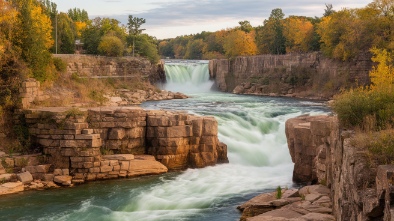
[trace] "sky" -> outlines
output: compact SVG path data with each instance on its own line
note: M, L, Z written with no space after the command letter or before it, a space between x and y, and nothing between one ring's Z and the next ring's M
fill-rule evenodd
M146 29L144 32L159 39L172 38L177 36L201 33L203 31L215 31L238 26L239 21L248 20L254 26L262 25L264 20L268 18L272 10L280 7L286 16L293 15L308 16L312 17L316 16L321 17L324 12L325 4L332 4L335 11L344 8L357 8L364 7L373 0L291 0L196 0L91 0L51 0L57 4L59 11L66 12L71 8L75 8L85 9L88 13L90 18L101 17L107 17L114 18L122 22L122 24L127 24L128 15L146 19L146 23L140 27Z

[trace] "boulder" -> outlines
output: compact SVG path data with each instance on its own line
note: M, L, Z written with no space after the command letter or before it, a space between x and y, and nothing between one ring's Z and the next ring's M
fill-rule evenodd
M72 177L70 176L64 175L60 175L62 176L55 176L54 178L54 182L58 184L60 184L64 186L70 186L72 184L71 180L72 182Z
M1 185L0 186L0 195L11 194L20 192L24 191L24 187L23 183L18 181L19 182L11 182L5 183Z
M17 176L18 180L22 182L24 184L25 184L29 183L33 181L33 177L30 172L27 171L27 172L17 174Z
M233 91L234 94L242 94L243 93L245 89L242 85L239 85L235 87Z
M151 156L147 157L141 156L139 156L135 159L130 161L128 173L127 175L130 177L136 176L147 175L156 174L160 174L168 172L168 171L167 167L152 158L151 157Z

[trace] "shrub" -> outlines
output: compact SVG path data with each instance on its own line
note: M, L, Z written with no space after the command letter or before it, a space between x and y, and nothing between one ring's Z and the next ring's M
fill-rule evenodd
M276 190L276 197L277 199L281 199L282 197L282 189L279 185Z
M124 47L122 40L115 36L103 36L101 40L98 47L98 50L101 55L109 56L114 57L121 56L123 55Z
M369 160L368 163L371 166L390 164L394 163L394 129L387 129L389 130L384 130L377 132L359 133L352 138L351 143L354 146L367 150L367 155Z
M62 59L58 58L53 58L53 63L57 71L61 72L65 72L67 69L67 65Z
M379 90L370 90L362 88L347 91L335 96L335 100L332 105L334 112L337 113L339 120L342 126L346 127L355 128L353 127L359 128L365 131L374 130L380 130L388 128L394 125L394 93L392 93L388 90L383 89Z

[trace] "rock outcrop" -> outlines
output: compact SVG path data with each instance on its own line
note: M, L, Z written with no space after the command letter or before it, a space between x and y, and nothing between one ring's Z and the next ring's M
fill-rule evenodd
M324 175L328 174L326 171L332 169L325 166L327 165L326 158L332 154L328 151L337 145L339 131L337 118L332 116L311 116L308 115L290 119L286 123L286 129L285 129L289 151L294 164L295 162L293 174L293 181L300 183L324 183L331 178Z
M200 117L181 112L144 110L138 107L100 107L102 108L78 109L56 108L49 108L30 110L26 111L25 117L32 141L43 149L45 156L42 160L48 164L38 165L30 165L25 168L37 179L44 179L52 181L49 175L55 169L53 181L59 184L66 185L70 184L68 175L72 177L71 183L81 183L86 181L163 173L169 170L177 170L189 168L199 168L227 162L227 148L225 144L219 142L217 135L217 121L211 117ZM152 156L144 156L148 153Z
M313 186L307 186L300 189L291 189L282 191L282 194L279 198L277 192L267 193L262 194L250 200L237 208L242 211L241 221L270 221L274 220L279 221L298 221L311 220L316 221L320 220L325 221L334 221L335 219L332 213L332 204L329 196L330 191L327 187L320 185Z
M394 171L394 166L390 165L383 165L376 168L372 167L368 162L368 156L365 150L361 148L353 146L351 140L352 132L340 131L338 122L335 116L302 116L297 118L291 119L286 122L286 133L288 137L289 150L295 163L294 180L299 182L320 183L327 185L331 192L330 196L332 203L333 214L338 221L349 221L356 220L360 221L375 220L391 220L394 215L394 210L392 206L394 201L394 192L392 187L392 183Z
M162 64L152 64L149 60L145 58L129 57L117 57L119 58L112 57L98 56L74 54L64 55L66 54L59 54L54 56L63 60L67 65L67 74L78 74L79 76L92 77L108 77L137 78L135 77L143 78L147 78L153 84L164 82L166 81L164 72Z
M362 85L369 83L369 79L368 74L371 69L373 64L369 54L362 54L350 61L344 62L326 58L321 53L309 53L305 54L267 55L263 55L244 57L237 57L233 59L227 59L211 60L209 66L211 78L215 80L216 87L221 91L239 94L250 94L276 96L281 96L304 97L319 99L327 99L337 93L340 88Z

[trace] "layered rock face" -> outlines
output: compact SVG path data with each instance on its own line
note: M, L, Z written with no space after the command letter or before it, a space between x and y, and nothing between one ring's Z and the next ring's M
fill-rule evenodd
M83 55L74 54L72 55L53 55L56 57L60 58L67 63L67 74L71 75L71 74L75 73L80 76L93 77L102 77L109 76L113 77L138 78L148 78L152 84L163 82L165 82L165 75L161 64L151 64L150 61L144 58L128 57L119 57L119 58L99 56Z
M226 145L219 142L217 136L217 123L214 118L193 116L182 112L156 111L144 110L138 107L112 108L75 109L59 108L49 108L38 110L31 110L25 115L32 141L43 148L48 163L59 169L69 169L69 174L63 176L72 175L72 183L79 183L90 180L114 178L147 174L156 174L179 169L196 168L214 165L218 163L228 162ZM34 168L29 168L34 177L40 175L35 173ZM150 157L143 154L150 154Z
M319 53L310 53L306 54L266 55L243 57L237 57L233 59L210 60L209 66L211 78L215 80L216 86L220 91L237 93L238 94L250 94L280 96L287 96L317 98L321 99L328 98L337 93L340 88L357 84L362 85L369 82L368 72L371 70L372 64L369 54L361 54L353 60L348 62L342 62L326 58Z
M392 182L394 171L394 166L380 166L376 168L371 167L368 163L368 157L365 150L353 146L351 142L351 133L347 132L340 132L338 122L336 117L328 116L301 116L297 118L289 119L286 123L286 133L288 137L289 149L295 166L293 179L298 182L310 182L314 183L318 182L327 185L331 190L332 209L336 220L352 221L361 220L390 220L394 213L392 206L394 201L393 194Z
M227 146L219 141L217 135L217 121L212 117L197 117L183 113L171 113L163 111L150 111L147 116L148 127L147 131L148 149L148 153L154 155L162 163L171 169L184 169L188 167L200 168L218 163L227 163Z

